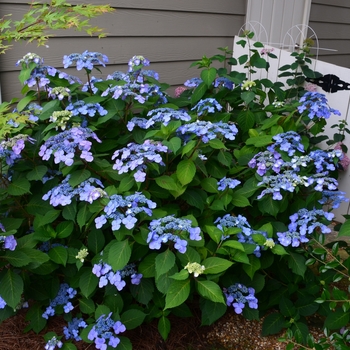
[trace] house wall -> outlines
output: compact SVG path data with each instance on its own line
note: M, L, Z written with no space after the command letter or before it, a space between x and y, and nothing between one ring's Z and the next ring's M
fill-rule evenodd
M350 68L350 0L313 0L312 3L310 14L309 26L315 31L319 40L319 48L333 49L338 51L319 50L319 59L323 61L345 67Z
M103 27L108 34L107 38L100 39L87 36L82 33L69 30L55 32L55 37L48 41L49 48L42 47L38 48L35 44L15 43L14 47L4 55L0 55L0 78L3 101L19 95L20 85L18 81L18 68L14 64L28 52L34 52L43 57L46 64L61 69L63 55L75 52L81 53L85 50L101 52L109 57L109 63L107 68L103 70L102 78L116 70L126 70L128 60L135 55L143 55L151 61L151 68L160 73L160 80L174 86L183 84L187 79L197 75L196 68L188 68L193 61L201 59L203 55L210 56L218 53L217 47L227 47L232 48L233 38L245 22L246 0L222 0L218 1L206 0L114 0L112 3L116 10L113 14L106 14L92 20L92 24ZM28 8L28 0L3 0L0 4L0 16L11 13L14 19L20 19L22 15ZM93 0L93 4L105 4L105 0ZM77 4L91 1L75 0L70 3ZM76 75L76 70L67 69L67 73ZM93 74L97 77L101 76L98 72L94 70Z

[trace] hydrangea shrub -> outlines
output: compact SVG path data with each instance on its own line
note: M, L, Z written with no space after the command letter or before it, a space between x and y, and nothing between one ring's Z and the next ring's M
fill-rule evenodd
M173 98L167 91L168 85L160 82L158 74L148 68L151 62L142 56L135 56L129 61L127 72L116 72L98 80L91 72L108 63L107 56L96 52L73 53L64 57L64 68L73 66L86 72L86 82L46 65L42 59L30 53L17 63L22 66L21 79L25 96L11 113L4 114L7 127L1 134L1 220L0 319L4 320L25 304L29 323L27 330L43 331L50 316L63 315L67 323L61 334L48 334L46 349L75 349L75 341L92 342L97 349L132 348L124 332L157 318L160 333L166 340L171 328L170 315L191 315L192 308L201 308L203 325L211 324L230 308L250 319L257 319L270 309L279 307L281 311L268 316L263 333L270 334L287 327L304 338L308 332L305 317L318 311L319 276L306 266L313 240L330 232L328 226L334 216L331 211L347 198L337 188L337 177L344 155L340 148L320 149L318 143L327 118L338 111L328 106L324 95L304 90L305 76L318 74L307 68L307 59L303 53L296 58L301 71L283 68L291 77L286 85L265 79L248 81L249 69L268 69L268 64L255 45L249 57L232 58L227 52L195 63L201 70L198 77L185 82ZM239 63L247 66L247 74L227 68ZM224 68L212 68L212 61L223 62ZM289 316L297 321L288 325L284 318Z

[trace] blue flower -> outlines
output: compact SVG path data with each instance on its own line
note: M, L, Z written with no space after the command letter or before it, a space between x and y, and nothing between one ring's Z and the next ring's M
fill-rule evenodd
M76 67L78 71L84 68L91 71L93 69L94 65L101 65L105 68L105 63L108 63L108 57L98 52L90 52L86 50L81 54L77 53L73 53L69 55L64 55L63 60L64 68L67 68L76 63Z
M238 186L241 182L241 181L234 179L230 179L225 177L220 180L219 180L217 184L218 184L218 189L219 191L223 191L227 188L233 189Z
M247 303L250 309L258 309L258 300L255 296L255 291L252 287L247 287L239 283L237 283L227 288L224 288L223 291L226 298L226 302L227 306L233 306L236 313L241 314Z
M57 348L62 348L63 344L60 340L55 337L57 336L53 336L50 340L49 339L45 346L45 350L54 350L56 347L57 345Z
M193 110L197 111L197 115L199 116L203 115L206 111L209 113L215 113L215 110L220 111L222 110L222 106L220 105L216 99L212 98L207 98L199 101L191 110Z

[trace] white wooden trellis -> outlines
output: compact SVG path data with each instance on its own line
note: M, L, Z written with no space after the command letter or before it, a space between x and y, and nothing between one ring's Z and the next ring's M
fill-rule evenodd
M340 111L342 116L332 115L327 121L325 132L328 136L332 137L336 129L332 129L331 126L339 122L339 120L346 120L350 125L350 90L344 90L333 93L325 92L322 88L317 86L316 91L325 95L328 101L329 106ZM263 56L270 62L270 67L268 72L261 70L251 75L250 80L267 78L272 81L285 81L286 78L278 78L279 73L278 68L284 65L291 64L296 61L291 55L291 51L294 51L294 45L289 45L289 50L279 48L269 45L264 45L264 48L273 50L273 54L278 57L274 59ZM321 61L317 59L311 59L311 68L325 75L332 74L337 76L344 81L350 83L350 69ZM346 197L350 199L350 167L345 171L340 171L338 181L339 185L338 189L346 193ZM350 213L350 202L343 202L339 208L333 211L335 215L336 220L341 222L345 221L343 215ZM238 41L244 39L241 37L235 37L233 47L234 57L238 58L242 55L249 53L249 45L245 45L244 49L241 45L237 45ZM242 66L233 66L232 69L247 73L247 69ZM346 136L344 143L348 148L350 158L350 136ZM254 41L250 39L249 44L253 45ZM328 146L323 144L320 146L325 148ZM277 46L283 46L283 44Z

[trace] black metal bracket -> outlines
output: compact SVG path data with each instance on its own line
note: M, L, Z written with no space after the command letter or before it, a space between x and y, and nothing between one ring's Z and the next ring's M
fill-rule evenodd
M350 90L350 84L343 81L338 77L335 75L331 74L327 74L320 78L306 78L306 81L317 85L321 87L324 91L332 93L343 90Z

